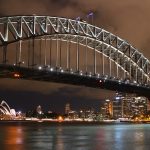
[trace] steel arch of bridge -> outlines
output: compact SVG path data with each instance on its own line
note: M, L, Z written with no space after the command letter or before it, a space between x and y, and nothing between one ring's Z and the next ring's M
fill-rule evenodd
M141 53L126 41L111 33L105 30L90 24L84 21L81 21L64 18L57 17L43 16L14 16L10 17L6 17L0 18L0 46L3 47L3 57L2 64L7 64L7 46L12 43L20 41L20 45L23 40L30 39L34 39L38 37L41 39L45 36L52 38L56 40L60 39L63 41L67 41L77 43L77 56L76 61L77 59L76 71L80 73L79 62L79 53L78 44L83 45L89 48L93 49L94 55L94 60L93 65L94 67L93 76L96 76L98 74L97 70L96 57L96 53L101 53L103 56L103 60L105 56L110 60L109 67L110 72L109 75L111 78L111 62L114 62L116 65L116 77L118 80L119 72L120 67L124 72L123 80L127 79L137 84L149 85L150 79L150 61ZM69 69L69 58L65 58L67 59L67 69ZM105 76L105 68L103 67L102 75Z

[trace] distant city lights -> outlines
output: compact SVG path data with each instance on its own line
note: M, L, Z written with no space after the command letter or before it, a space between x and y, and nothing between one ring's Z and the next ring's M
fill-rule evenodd
M16 73L14 75L15 78L19 78L20 76L20 74Z

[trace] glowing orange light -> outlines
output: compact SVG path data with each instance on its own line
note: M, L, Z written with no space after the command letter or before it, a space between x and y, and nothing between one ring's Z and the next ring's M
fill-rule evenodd
M19 78L20 76L20 74L16 73L14 75L15 78Z
M63 117L61 116L59 116L58 119L59 122L62 122L63 121Z

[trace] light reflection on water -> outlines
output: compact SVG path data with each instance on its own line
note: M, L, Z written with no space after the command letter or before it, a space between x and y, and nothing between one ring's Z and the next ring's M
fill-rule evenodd
M132 125L128 124L108 125L72 125L74 124L69 125L55 124L51 125L50 123L14 123L8 122L10 123L0 123L0 149L3 150L35 150L33 149L40 150L150 150L150 124L137 124Z

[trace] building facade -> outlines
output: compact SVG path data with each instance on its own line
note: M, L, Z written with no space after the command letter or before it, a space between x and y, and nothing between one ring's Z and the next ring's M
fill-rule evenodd
M136 95L132 94L117 94L113 101L113 118L117 119L120 118L131 118L136 116L140 116L146 114L148 110L148 99L145 97L137 97Z

